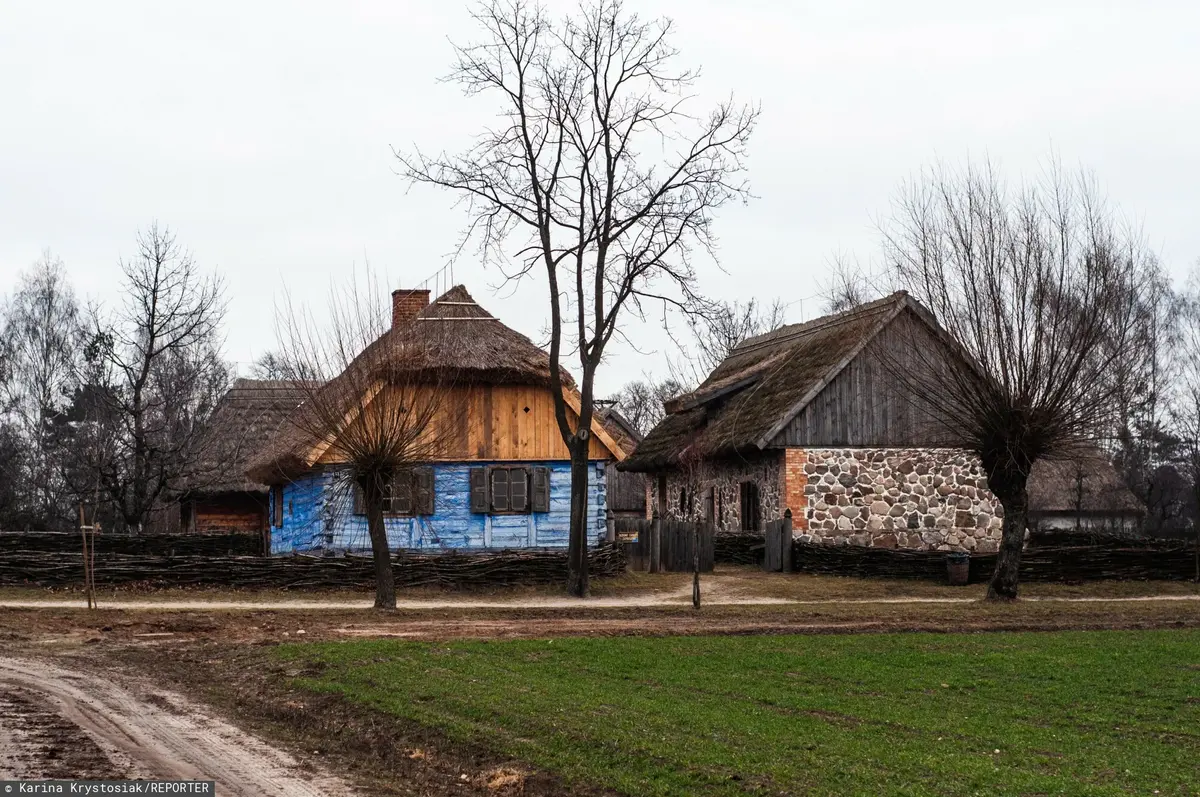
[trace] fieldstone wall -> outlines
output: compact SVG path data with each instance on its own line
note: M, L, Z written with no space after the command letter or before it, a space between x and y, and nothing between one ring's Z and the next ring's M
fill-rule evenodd
M736 531L741 529L741 484L748 481L758 483L760 504L760 518L763 523L781 518L783 511L781 504L781 454L769 453L758 458L724 461L706 461L687 471L673 471L668 474L666 484L666 520L701 521L705 520L706 500L709 489L713 490L717 529L724 531ZM647 480L650 485L648 505L650 511L658 506L657 479L653 474Z
M807 529L799 529L797 536L807 542L894 548L996 552L1000 538L1003 511L998 500L987 490L985 477L977 459L960 451L944 449L835 449L803 451L807 481L805 488Z

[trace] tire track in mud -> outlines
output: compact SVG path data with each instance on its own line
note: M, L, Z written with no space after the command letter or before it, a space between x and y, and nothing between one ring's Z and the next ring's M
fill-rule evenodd
M205 712L182 697L133 680L120 684L101 674L67 670L42 661L0 658L0 775L9 778L142 778L215 780L222 796L353 797L354 793L343 781L313 768L303 767L287 754Z

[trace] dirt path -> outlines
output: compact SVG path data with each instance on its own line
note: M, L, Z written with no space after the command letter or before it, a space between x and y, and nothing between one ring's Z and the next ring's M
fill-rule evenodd
M488 609L502 610L607 609L691 605L691 590L689 586L678 591L609 598L592 598L581 601L573 598L500 599L484 600L468 598L426 599L398 599L396 607L401 610ZM363 610L373 608L372 600L334 600L318 601L301 599L285 601L164 600L112 599L101 602L100 608L130 610L197 611L308 611ZM978 598L923 597L919 596L847 599L843 598L806 600L748 594L709 584L703 594L704 606L785 606L964 604L978 603ZM1058 596L1032 596L1021 599L1027 602L1052 603L1139 603L1153 601L1200 601L1200 595L1169 595L1076 597ZM84 599L35 599L31 600L0 600L0 608L21 609L64 609L87 608Z
M216 780L220 794L241 796L284 795L299 797L352 797L353 793L340 779L299 764L288 755L206 713L182 697L130 679L119 684L102 675L67 670L43 661L0 658L0 778L21 779L75 777L102 778L144 778Z

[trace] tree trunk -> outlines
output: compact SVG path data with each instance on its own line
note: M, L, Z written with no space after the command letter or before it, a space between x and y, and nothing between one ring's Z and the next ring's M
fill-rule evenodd
M586 598L589 590L588 577L588 535L587 520L588 498L588 442L586 438L581 441L576 441L571 447L571 500L568 561L567 593L575 597Z
M1004 509L1001 541L995 570L990 583L987 595L988 600L1014 600L1018 597L1019 569L1027 524L1028 502L1025 480L1021 480L1019 487L997 494Z
M394 610L396 606L396 600L394 576L383 514L382 495L376 479L368 476L360 481L367 517L375 572L376 588L375 608Z

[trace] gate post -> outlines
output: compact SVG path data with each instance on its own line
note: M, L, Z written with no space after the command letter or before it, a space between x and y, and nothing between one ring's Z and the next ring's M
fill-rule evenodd
M649 554L650 558L649 572L653 573L657 573L661 572L661 529L662 521L660 515L656 508L653 518L650 531L650 538L649 542L650 548Z
M788 573L793 571L793 563L792 559L793 545L793 518L791 508L785 510L783 523L782 524L780 545L782 549L781 554L782 572Z

